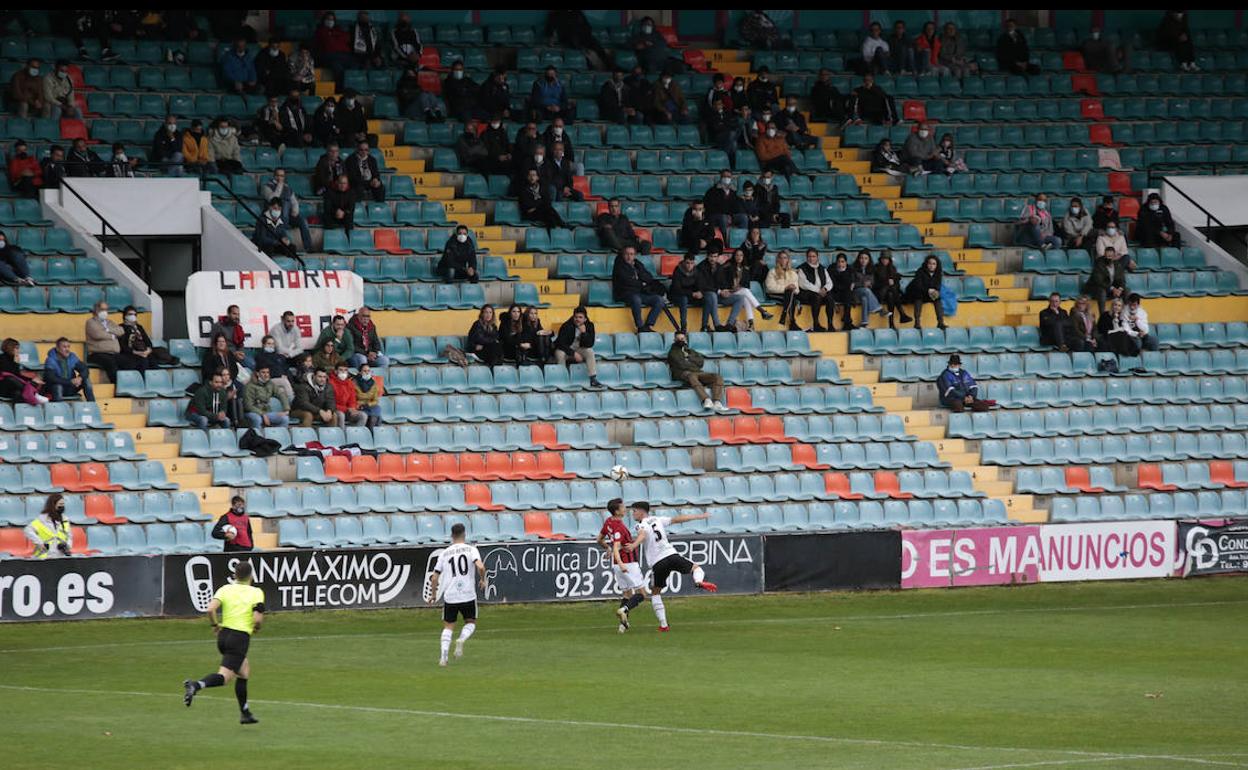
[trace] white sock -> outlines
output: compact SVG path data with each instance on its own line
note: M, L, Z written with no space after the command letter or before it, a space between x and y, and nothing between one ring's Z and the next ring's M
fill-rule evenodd
M663 601L660 594L655 594L651 596L652 607L661 627L668 627L665 609Z
M441 633L441 644L440 642L441 657L446 658L448 654L453 635L453 630L449 629L444 629Z
M457 642L462 645L464 643L472 636L475 631L475 623L467 623L462 628Z
M704 582L705 573L703 569L699 566L695 566L692 573L693 577L695 583L700 583Z

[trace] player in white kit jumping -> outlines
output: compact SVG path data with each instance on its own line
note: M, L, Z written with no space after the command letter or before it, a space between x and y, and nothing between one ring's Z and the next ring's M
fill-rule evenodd
M646 561L652 569L651 594L657 598L665 588L668 577L674 572L691 575L696 586L708 592L717 592L717 585L705 580L705 573L701 566L678 554L671 542L666 529L669 525L710 518L708 513L672 517L650 516L650 504L644 500L632 504L633 518L639 523L633 541L624 547L631 552L644 545ZM660 631L665 632L669 630L665 609L660 603L655 602L655 612L659 615Z

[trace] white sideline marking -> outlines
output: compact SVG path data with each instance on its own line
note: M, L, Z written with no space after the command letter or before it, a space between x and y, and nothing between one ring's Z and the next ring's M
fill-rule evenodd
M1203 607L1248 604L1248 599L1219 601L1034 608L1020 608L888 614L773 618L750 618L735 620L702 619L683 622L679 626L697 626L775 624L793 624L917 620L933 618L1074 612L1093 612L1169 608ZM181 640L157 640L57 646L35 646L20 648L0 649L0 654L38 651L63 651L194 644L202 644L204 639L185 639ZM254 641L261 643L285 641L314 641L339 639L388 638L425 635L429 630L407 632L257 637ZM477 633L496 634L539 633L581 631L601 633L605 627L591 623L574 626L538 626L479 629ZM406 608L429 611L434 607ZM616 627L608 623L611 631Z
M614 730L650 731L731 738L754 738L801 742L960 751L1015 752L1058 754L1098 761L1125 760L1163 760L1232 767L1248 767L1242 764L1168 755L1127 754L1071 750L949 744L793 734L657 725L649 725L580 720L567 720L383 707L376 707L296 701L252 699L251 703L280 706L418 717L443 718L564 727L600 728ZM0 684L2 690L56 694L101 695L160 698L175 701L178 697L178 692L163 693L35 687ZM1032 764L990 766L978 769L1028 767Z
M1062 766L1108 762L1119 762L1130 759L1128 757L1111 756L1113 757L1103 757L1080 759L1067 759L1022 763L1000 764L957 768L953 770L1002 770L1018 768L1028 768L1050 766Z

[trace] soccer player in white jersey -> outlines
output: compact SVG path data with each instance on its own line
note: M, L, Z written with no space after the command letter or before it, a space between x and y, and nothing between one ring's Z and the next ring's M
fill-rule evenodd
M673 517L651 516L649 502L639 501L632 505L633 515L639 526L632 542L625 546L628 550L635 550L644 545L646 559L652 570L651 590L652 596L652 605L660 623L659 632L669 631L665 610L660 597L670 574L674 572L692 575L695 585L708 592L718 591L715 584L705 580L705 573L701 566L678 554L671 542L666 529L669 525L709 518L709 514L683 515Z
M442 551L434 568L430 586L430 594L436 599L442 578L446 576L442 592L444 628L441 633L439 666L445 667L448 663L448 656L457 618L462 615L464 623L455 647L454 656L458 658L462 657L465 642L474 634L477 619L476 586L484 590L486 586L486 571L478 549L465 542L465 525L457 522L451 529L452 545ZM474 570L477 578L474 582Z

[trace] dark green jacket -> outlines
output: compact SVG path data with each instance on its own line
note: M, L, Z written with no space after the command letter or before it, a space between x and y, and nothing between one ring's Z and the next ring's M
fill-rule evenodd
M703 355L688 347L673 345L669 351L667 359L671 375L675 380L683 381L688 374L701 372L704 361Z

